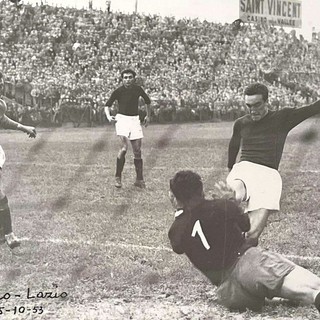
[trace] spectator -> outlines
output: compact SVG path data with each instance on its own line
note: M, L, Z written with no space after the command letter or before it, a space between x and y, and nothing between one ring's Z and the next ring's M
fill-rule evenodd
M92 95L93 102L101 95L107 95L111 92L104 92L105 88L114 88L118 83L118 72L128 67L134 68L143 77L141 85L150 88L152 97L166 95L166 116L159 115L163 121L186 121L189 111L183 112L177 109L188 107L194 114L193 119L208 119L207 115L200 111L209 108L209 103L217 104L224 103L219 109L226 120L232 120L242 112L242 94L244 86L257 81L267 83L274 95L274 107L280 108L284 105L299 106L319 97L320 74L319 43L310 43L302 38L298 39L294 33L286 33L283 29L265 25L245 25L240 22L235 33L234 24L223 24L193 19L181 19L141 14L130 15L110 10L107 15L103 11L91 10L81 10L43 5L33 7L25 3L21 11L7 2L0 2L0 58L4 84L4 94L23 105L30 104L40 109L42 99L46 105L44 109L54 109L60 94L69 92L76 104L80 105L82 96ZM290 96L289 102L278 100L282 96Z

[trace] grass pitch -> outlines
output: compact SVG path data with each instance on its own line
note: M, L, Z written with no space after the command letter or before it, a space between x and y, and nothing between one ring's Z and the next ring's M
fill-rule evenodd
M215 288L191 266L186 257L176 255L170 250L167 232L173 220L173 212L168 196L169 179L180 169L193 169L203 177L207 197L214 193L214 183L226 177L227 149L232 130L232 123L195 123L185 124L152 125L144 130L143 153L147 188L143 190L135 188L133 184L135 178L132 151L128 151L123 177L123 189L114 188L115 161L119 145L112 126L93 128L80 128L38 129L39 135L34 141L19 132L1 130L1 143L7 157L3 172L6 192L12 212L14 228L17 235L24 238L22 247L12 252L4 245L0 245L0 319L217 319L315 319L319 316L315 308L289 305L285 302L268 302L262 313L247 312L240 314L230 312L216 304ZM320 275L320 244L320 214L319 210L320 186L319 138L304 140L304 131L320 126L320 118L308 120L292 131L287 140L280 169L283 181L282 211L273 216L261 239L261 246L292 256L292 259Z

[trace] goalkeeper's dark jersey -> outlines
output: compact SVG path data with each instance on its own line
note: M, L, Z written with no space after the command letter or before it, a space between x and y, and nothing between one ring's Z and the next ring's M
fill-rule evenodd
M245 241L242 234L250 229L250 223L247 214L243 214L241 210L236 204L229 200L218 199L220 200L204 200L197 206L191 210L181 210L176 212L176 217L169 231L169 238L173 249L176 253L181 254L185 253L190 260L197 268L203 272L210 271L220 271L231 266L236 260Z
M251 120L250 115L246 115L236 120L234 124L232 137L229 144L228 163L228 168L232 168L234 164L241 145L241 152L240 161L248 161L267 166L271 168L278 169L279 165L281 159L286 138L290 130L306 119L320 112L320 100L314 103L300 108L287 108L277 111L269 111L265 117L256 122Z
M119 105L118 106L118 113L129 116L135 116L139 114L138 107L139 97L142 97L147 105L151 103L150 99L143 89L144 88L134 84L128 87L122 86L113 91L110 97L106 103L106 106L111 107L114 101L117 100Z

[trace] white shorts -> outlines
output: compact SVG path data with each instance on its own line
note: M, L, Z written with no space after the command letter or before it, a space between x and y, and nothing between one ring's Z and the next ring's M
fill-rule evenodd
M0 145L0 168L2 168L4 164L6 159L4 151Z
M119 136L124 136L128 138L130 140L134 140L143 138L143 133L142 128L140 122L139 116L130 116L119 114L118 113L115 117L116 121L115 126L116 130L116 134Z
M246 207L245 212L248 212L262 208L270 210L280 210L280 201L282 189L282 180L278 171L274 169L247 161L241 161L233 166L232 170L227 177L227 184L232 187L232 181L237 180L241 180L245 184L247 196L246 197Z

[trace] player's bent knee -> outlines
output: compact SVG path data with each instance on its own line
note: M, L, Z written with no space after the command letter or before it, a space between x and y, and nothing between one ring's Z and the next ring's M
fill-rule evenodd
M126 148L122 148L119 152L118 154L118 158L120 159L124 159L127 152L127 149Z
M141 159L141 155L142 155L141 151L134 151L134 158L137 159Z

